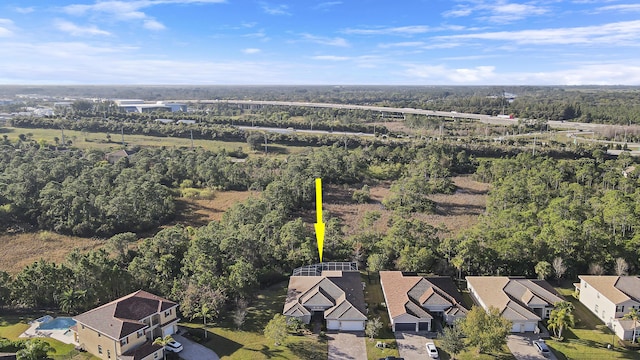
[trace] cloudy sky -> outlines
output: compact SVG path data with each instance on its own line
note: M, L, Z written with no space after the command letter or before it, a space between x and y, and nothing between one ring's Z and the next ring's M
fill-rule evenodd
M121 0L3 0L0 8L0 84L303 84L442 85L521 84L544 85L619 84L640 85L640 3L636 0L346 0L327 1L309 0Z

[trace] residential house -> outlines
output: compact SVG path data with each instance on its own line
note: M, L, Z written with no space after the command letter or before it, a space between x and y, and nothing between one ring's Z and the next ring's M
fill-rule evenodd
M484 309L487 310L491 307L497 308L501 315L512 323L511 332L539 332L538 322L544 319L548 319L555 303L565 300L553 289L549 283L544 280L494 276L467 276L467 286L474 301Z
M296 318L308 325L312 319L326 320L326 326L328 330L352 331L360 331L364 330L367 317L362 282L356 263L330 262L332 263L320 263L295 269L293 274L290 278L287 296L284 307L283 314L289 318Z
M177 330L177 308L179 304L141 290L74 317L77 322L74 329L76 340L82 348L100 359L129 360L150 360L163 358L163 347L151 344L156 338L174 334Z
M599 318L622 339L629 340L633 337L634 325L632 320L625 320L621 318L632 309L640 309L640 278L636 276L591 276L583 275L579 276L580 282L575 284L576 290L579 294L579 301ZM636 324L636 336L640 336L640 324Z
M425 277L407 274L397 271L380 271L380 280L393 331L432 331L432 317L437 316L450 325L458 318L466 316L467 310L464 306L462 297L451 278L438 276Z
M106 160L111 164L114 164L121 159L129 157L131 155L125 150L118 150L109 153L105 155Z

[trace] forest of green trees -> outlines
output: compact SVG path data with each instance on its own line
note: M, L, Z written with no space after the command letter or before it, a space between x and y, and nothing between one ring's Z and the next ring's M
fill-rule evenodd
M537 275L542 263L562 263L565 270L555 275L570 278L583 273L616 273L622 260L631 272L639 270L640 185L636 160L626 152L616 158L607 157L605 149L582 145L541 147L535 154L516 140L507 143L422 139L410 141L350 138L347 147L339 137L273 134L273 140L309 146L301 153L272 156L250 156L240 163L223 150L159 148L133 148L132 155L112 164L105 160L104 151L79 149L69 146L45 146L27 136L0 140L0 232L48 231L93 238L105 246L87 253L73 251L64 262L37 261L13 276L0 271L0 307L57 308L72 314L141 288L178 300L186 317L198 317L204 301L212 316L242 299L250 299L257 289L285 279L293 268L318 261L313 227L305 221L314 209L314 179L320 177L325 184L351 190L354 196L344 201L368 202L368 187L384 181L391 190L379 205L392 213L383 230L373 225L382 217L379 211L367 212L358 228L345 231L341 218L326 212L324 219L327 225L324 257L336 261L356 261L371 272L388 269L458 276L471 275ZM130 132L166 136L184 136L193 129L200 138L225 138L248 141L248 134L228 125L203 122L191 127L157 125L149 117L121 114L105 119L88 110L86 116L42 118L20 117L11 120L16 128L56 128L117 132L124 127ZM452 176L464 174L491 185L486 210L475 226L454 234L447 229L430 225L413 214L434 212L433 194L450 194L456 191ZM221 219L200 227L182 225L166 226L178 216L177 199L185 187L203 190L256 190L260 194L229 208ZM395 94L387 100L398 106L400 95ZM636 93L623 91L622 100ZM579 113L582 117L586 108L581 105ZM272 113L273 119L284 114ZM231 116L223 113L208 116Z

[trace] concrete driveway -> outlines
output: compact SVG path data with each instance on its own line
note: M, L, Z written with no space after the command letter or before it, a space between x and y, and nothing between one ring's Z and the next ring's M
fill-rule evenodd
M513 355L517 360L526 360L549 359L556 360L555 354L550 353L548 357L544 357L543 355L539 353L533 345L532 341L538 339L540 335L522 334L513 334L508 336L507 345L509 349Z
M429 359L429 356L426 350L426 342L433 342L427 337L427 333L403 332L396 332L395 334L396 342L398 347L399 355L406 360L420 360Z
M365 336L364 332L327 332L328 342L328 360L367 360L367 355L365 341Z
M180 335L174 334L173 333L172 337L183 345L183 350L178 354L181 359L186 360L219 360L219 356L212 350L206 347L188 339Z

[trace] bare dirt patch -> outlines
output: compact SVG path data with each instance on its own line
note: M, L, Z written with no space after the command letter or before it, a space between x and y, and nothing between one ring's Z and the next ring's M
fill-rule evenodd
M16 234L6 234L0 235L0 241L3 245L3 249L0 253L0 270L13 274L20 272L25 266L29 265L38 260L43 259L51 262L60 263L64 262L67 255L76 248L82 252L86 252L101 247L105 242L95 239L74 237L56 234L51 232L43 231L44 232Z
M487 196L489 185L475 181L469 176L460 176L452 178L457 188L455 193L450 195L442 194L436 194L429 197L436 202L436 214L414 214L413 217L420 219L435 227L444 227L452 236L476 224L479 216L485 211ZM370 187L371 202L367 204L354 204L351 199L354 189L337 186L330 186L326 188L324 198L326 203L325 208L333 215L340 217L344 222L344 228L347 235L351 235L364 230L362 226L364 217L367 212L376 211L380 213L380 218L374 225L374 229L382 232L386 230L388 221L392 216L393 212L386 210L381 202L390 192L390 182L384 182Z
M259 195L259 192L251 191L224 191L222 192L216 192L213 199L197 199L179 198L176 203L177 207L177 217L171 225L178 223L184 224L196 227L206 225L211 221L216 220L220 220L225 211L236 203L244 201L250 197Z

